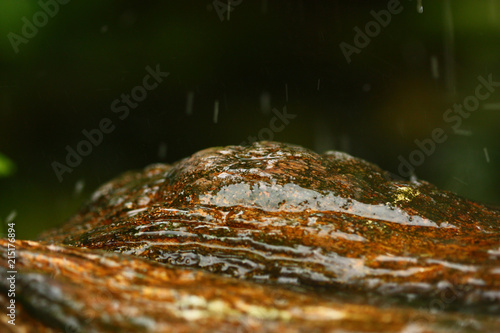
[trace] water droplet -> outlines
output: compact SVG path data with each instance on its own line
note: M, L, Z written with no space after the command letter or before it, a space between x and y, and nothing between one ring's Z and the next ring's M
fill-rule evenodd
M85 182L82 178L75 183L74 192L74 196L79 196L82 192L85 186Z
M431 64L431 70L432 76L434 79L438 79L439 77L439 65L438 60L436 56L431 56L430 60Z
M271 111L271 98L269 92L265 91L261 93L260 100L260 106L262 113L267 114Z
M423 9L422 0L417 0L417 12L421 14L423 13Z
M490 160L488 151L487 147L485 147L483 148L485 156L487 163L490 163Z
M467 186L469 184L464 181L456 177L453 177L453 179L454 179L460 183Z
M158 155L159 159L165 159L165 158L167 154L167 148L168 148L166 143L165 142L161 142L158 148Z
M17 215L17 211L15 210L14 210L10 212L5 221L6 223L10 223L15 219Z
M218 121L219 105L219 101L217 100L216 99L214 103L214 107L213 122L216 124Z

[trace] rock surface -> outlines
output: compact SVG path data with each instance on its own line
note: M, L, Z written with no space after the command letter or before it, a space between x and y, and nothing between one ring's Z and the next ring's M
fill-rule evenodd
M233 146L206 149L172 165L153 165L140 172L129 172L104 185L96 191L87 205L61 228L47 233L40 238L44 242L117 252L113 258L141 257L165 264L161 265L138 259L127 259L115 269L139 275L134 265L152 265L151 271L185 272L192 267L202 279L196 286L210 293L215 280L223 291L225 283L238 285L233 301L248 297L248 290L260 290L261 294L251 295L253 304L269 304L266 313L280 313L277 300L270 292L284 293L293 298L286 305L303 312L309 301L337 311L341 307L361 307L344 316L351 326L337 319L316 322L303 316L292 321L305 331L311 328L342 327L347 330L370 331L365 314L371 313L371 325L386 325L382 331L398 331L416 325L429 331L457 331L461 329L487 331L500 324L500 210L477 203L439 189L424 181L410 182L395 179L375 165L339 152L330 152L320 155L301 147L273 142L260 142L248 147ZM48 246L44 243L25 243L26 253L42 252L48 256L82 256L81 261L98 276L100 261L92 258L108 258L111 254ZM44 285L82 283L77 275L69 282L57 274L51 279L47 278L51 265L41 267ZM262 329L276 330L289 324L277 317L263 322ZM153 313L143 313L136 307L137 318L152 318L152 323L169 325L169 319L161 320ZM423 314L428 324L417 324L409 318ZM233 325L241 325L252 316L244 312ZM127 282L139 291L147 287L133 279ZM35 270L34 261L26 260L26 267ZM94 284L105 283L98 278L84 284ZM403 307L407 313L401 315L396 306ZM120 304L119 292L112 297ZM227 317L213 323L223 325ZM358 310L364 320L352 314ZM200 318L195 318L193 325L200 325ZM215 279L211 273L224 276ZM175 284L162 287L175 289ZM206 304L212 304L203 294ZM384 319L384 313L394 317Z

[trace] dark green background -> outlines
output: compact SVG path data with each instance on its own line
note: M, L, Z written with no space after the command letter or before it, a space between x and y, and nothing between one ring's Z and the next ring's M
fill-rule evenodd
M424 13L418 14L415 1L401 1L403 9L348 65L339 47L340 42L353 43L355 25L362 29L372 18L369 11L386 9L388 1L284 1L242 0L231 13L230 20L221 21L210 1L72 1L59 7L59 12L15 53L7 35L12 32L20 35L24 16L30 20L41 8L36 1L0 1L0 151L14 162L17 169L14 174L0 179L0 217L3 221L11 211L16 210L17 238L34 238L41 231L60 224L75 211L97 186L126 170L141 168L153 162L172 162L207 147L239 143L268 125L273 113L261 106L261 97L268 94L271 106L281 110L286 104L289 112L298 116L281 132L276 134L275 140L299 144L319 151L334 148L371 161L396 174L399 155L407 156L415 147L414 140L428 138L435 127L444 128L450 137L415 171L418 177L470 198L498 205L500 201L499 180L500 110L484 110L483 106L462 124L463 129L471 131L471 136L455 135L441 117L448 107L474 93L478 76L491 74L500 82L500 1L474 1L423 0ZM53 161L64 162L66 145L74 146L83 139L82 130L95 128L104 117L113 119L117 127L60 183L51 167ZM142 82L146 66L157 66L171 75L123 121L118 121L110 106L111 102ZM195 96L192 115L186 114L186 97L191 90ZM213 124L214 100L220 100L219 122ZM434 79L431 69L431 57L438 60L439 77ZM500 91L484 103L499 103ZM161 145L168 147L166 156L158 156ZM76 184L85 184L83 192L74 191ZM485 161L484 147L488 150L490 162ZM285 86L288 90L288 103L285 96Z

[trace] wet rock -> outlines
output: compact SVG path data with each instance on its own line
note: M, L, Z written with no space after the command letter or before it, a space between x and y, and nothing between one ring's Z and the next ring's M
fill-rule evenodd
M25 270L20 280L25 287L38 282L38 288L24 288L25 305L31 317L45 304L53 305L52 310L68 317L69 310L79 326L86 315L74 313L87 308L100 318L95 325L128 325L136 319L153 330L179 324L182 329L190 330L189 318L184 317L166 295L178 295L180 286L189 290L189 295L204 298L203 316L194 318L195 327L213 314L208 304L231 286L237 286L225 300L223 315L205 327L231 327L254 321L249 313L233 308L251 296L249 311L257 304L266 304L266 312L277 316L259 321L256 329L278 331L293 322L303 331L315 328L337 327L357 331L369 331L372 324L376 331L487 331L500 323L500 210L465 199L423 181L410 182L396 179L373 164L340 152L330 152L320 155L299 146L270 142L260 142L247 147L233 146L206 149L172 165L153 164L142 171L126 173L99 188L81 211L60 228L46 233L40 239L43 243L22 243ZM72 290L82 285L98 294L104 290L112 290L109 303L117 305L118 309L105 308L99 316L84 293ZM294 318L292 308L307 313L305 304L324 304L329 320L317 322L302 314ZM42 303L30 301L28 296L58 287L70 296L68 303L55 294ZM340 322L329 310L344 306L357 308ZM147 303L169 311L169 315L161 319ZM148 285L160 276L161 290L148 289ZM287 311L282 317L281 298L286 298ZM198 276L192 283L179 276ZM129 312L131 320L126 320L121 311ZM357 310L364 319L353 315ZM120 280L125 284L117 289Z
M468 307L473 311L500 312L500 211L443 191L424 181L410 182L395 179L375 165L339 152L330 152L320 155L299 146L270 142L260 142L247 147L233 146L206 149L172 165L153 165L140 172L129 172L104 185L95 192L90 202L62 228L46 234L42 239L74 246L125 253L179 266L196 268L223 275L262 282L301 286L334 294L346 290L370 292L374 297L392 295L405 302L419 302L425 306L444 293L452 295L443 307L449 309Z

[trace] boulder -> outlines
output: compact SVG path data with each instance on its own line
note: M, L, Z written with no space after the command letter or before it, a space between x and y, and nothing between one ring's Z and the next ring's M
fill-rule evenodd
M404 329L422 329L417 332L475 330L483 332L500 324L500 210L439 189L424 181L408 181L400 179L372 164L341 152L331 151L320 155L299 146L273 142L259 142L249 146L231 146L206 149L172 165L156 164L139 171L128 172L100 187L82 209L63 226L42 235L39 243L21 243L32 256L25 260L27 271L37 271L36 254L39 250L47 256L64 257L69 266L76 255L81 265L88 265L88 277L75 265L73 278L63 277L64 260L54 274L50 259L39 271L41 286L48 290L57 285L70 289L79 285L110 290L109 301L130 314L124 325L138 319L155 332L178 325L184 329L205 327L204 318L216 318L206 328L240 326L254 320L252 306L262 306L261 312L273 318L258 318L257 330L275 331L295 327L301 330L342 328L358 331L400 331ZM197 276L201 280L179 283L204 306L191 319L163 296L180 293L176 274ZM161 275L162 270L169 276L153 294L171 312L163 319L148 310L148 304L154 297L146 292L150 279ZM101 313L88 301L78 303L81 294L71 294L69 302L101 316L95 322L103 323L113 317L107 308ZM101 275L100 270L119 271L122 276L119 280L130 288L130 294L114 287L119 276ZM116 261L116 269L105 268L107 260ZM238 287L224 297L225 285ZM220 313L209 305L220 300ZM247 304L248 313L237 307L240 302ZM337 312L352 307L356 309L351 313ZM322 316L323 310L327 319L310 319L316 316ZM314 311L309 309L310 303L319 306ZM81 326L83 316L74 320ZM129 309L126 300L134 302Z

